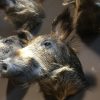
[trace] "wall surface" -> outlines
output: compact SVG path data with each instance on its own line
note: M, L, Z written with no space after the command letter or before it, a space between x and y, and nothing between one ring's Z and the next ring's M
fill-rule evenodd
M79 50L78 55L83 66L83 69L86 74L88 74L88 75L87 79L89 80L91 84L91 88L85 91L85 90L81 92L74 96L75 97L70 98L70 100L100 100L100 68L100 37L99 37L94 40L96 41L94 41L88 45L85 43L81 41L79 45ZM17 88L13 90L13 89L14 88L9 86L10 89L11 87L11 91L7 91L12 94L10 95L7 97L6 97L7 79L0 79L0 100L44 100L42 94L40 92L39 88L37 84L31 86L29 90L26 92L18 87L15 87ZM46 2L44 3L46 15L47 18L45 18L41 31L41 33L49 33L51 29L51 25L53 18L59 14L62 10L63 9L61 5L61 0L46 0ZM5 36L7 36L13 34L12 31L14 30L14 26L9 22L11 21L4 21L4 16L5 16L3 12L1 10L0 15L0 35ZM22 92L23 91L22 95L20 92ZM23 98L18 98L21 97ZM8 34L9 33L11 34Z

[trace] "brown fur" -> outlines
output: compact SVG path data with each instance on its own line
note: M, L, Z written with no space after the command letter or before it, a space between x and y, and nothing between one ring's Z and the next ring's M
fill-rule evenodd
M12 66L13 68L13 63L16 68L17 76L16 74L16 78L11 72L10 74L13 78L19 82L24 83L38 82L40 86L41 90L44 94L45 97L49 97L56 100L63 100L67 98L68 96L73 95L85 87L86 83L85 85L86 80L83 72L81 66L82 66L79 60L73 50L67 45L66 44L66 40L68 39L69 35L74 33L79 35L82 39L87 38L85 39L89 39L89 36L96 35L100 33L99 28L100 30L100 7L97 6L93 0L76 0L75 4L71 4L72 9L71 10L69 6L66 7L68 7L61 15L56 18L58 19L54 21L53 26L53 34L42 36L35 37L31 43L26 47L17 51L16 55L15 55L9 59L6 59L2 64L1 62L2 67L6 62L6 64L8 68ZM19 69L17 69L17 67L24 73L24 75L19 74ZM51 48L50 44L52 44L54 48L52 50L54 51L50 51L51 49L49 48ZM4 74L9 76L9 72L4 73ZM17 62L16 61L16 57L17 59L20 63ZM73 5L75 8L75 10L73 10ZM11 66L9 66L9 62L11 65ZM68 23L66 25L65 21L66 22ZM24 76L25 80L23 78ZM74 12L73 14L71 13ZM16 66L16 62L17 66Z
M24 48L17 51L13 55L13 56L6 59L0 64L2 66L1 73L3 75L8 77L9 78L11 77L16 81L22 84L34 82L39 82L40 87L45 96L52 96L58 100L63 100L68 97L68 96L73 95L85 87L85 82L86 82L84 74L82 70L80 62L76 55L71 48L64 43L64 41L62 41L56 38L56 36L50 36L46 35L48 36L39 36L34 39L33 40L28 46ZM5 68L6 66L6 70ZM14 71L13 69L14 67Z

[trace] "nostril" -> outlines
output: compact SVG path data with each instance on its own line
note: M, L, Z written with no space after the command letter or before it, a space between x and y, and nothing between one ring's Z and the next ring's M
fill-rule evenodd
M3 71L7 71L7 64L3 63L2 65L2 69Z

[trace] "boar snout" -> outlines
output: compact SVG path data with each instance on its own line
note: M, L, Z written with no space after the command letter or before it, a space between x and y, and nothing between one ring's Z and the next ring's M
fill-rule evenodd
M22 71L18 68L10 65L9 63L9 59L5 60L7 61L4 60L0 61L0 73L2 77L12 77L12 74L14 76L18 76L21 72Z
M30 56L26 54L26 56L22 54L23 55L19 54L20 55L16 54L20 52L20 50L16 52L14 52L14 55L10 56L13 58L8 58L4 60L3 59L0 63L0 73L2 77L5 77L10 78L15 81L17 81L18 84L22 83L21 84L28 82L26 83L30 83L30 81L32 81L37 80L44 75L44 71L39 64L35 59L30 57Z

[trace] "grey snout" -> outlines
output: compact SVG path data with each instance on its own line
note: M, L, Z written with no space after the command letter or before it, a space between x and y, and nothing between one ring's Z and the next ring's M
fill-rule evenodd
M12 66L7 63L4 61L0 61L0 72L1 76L6 77L11 77L19 75L21 73L21 69L16 66Z

